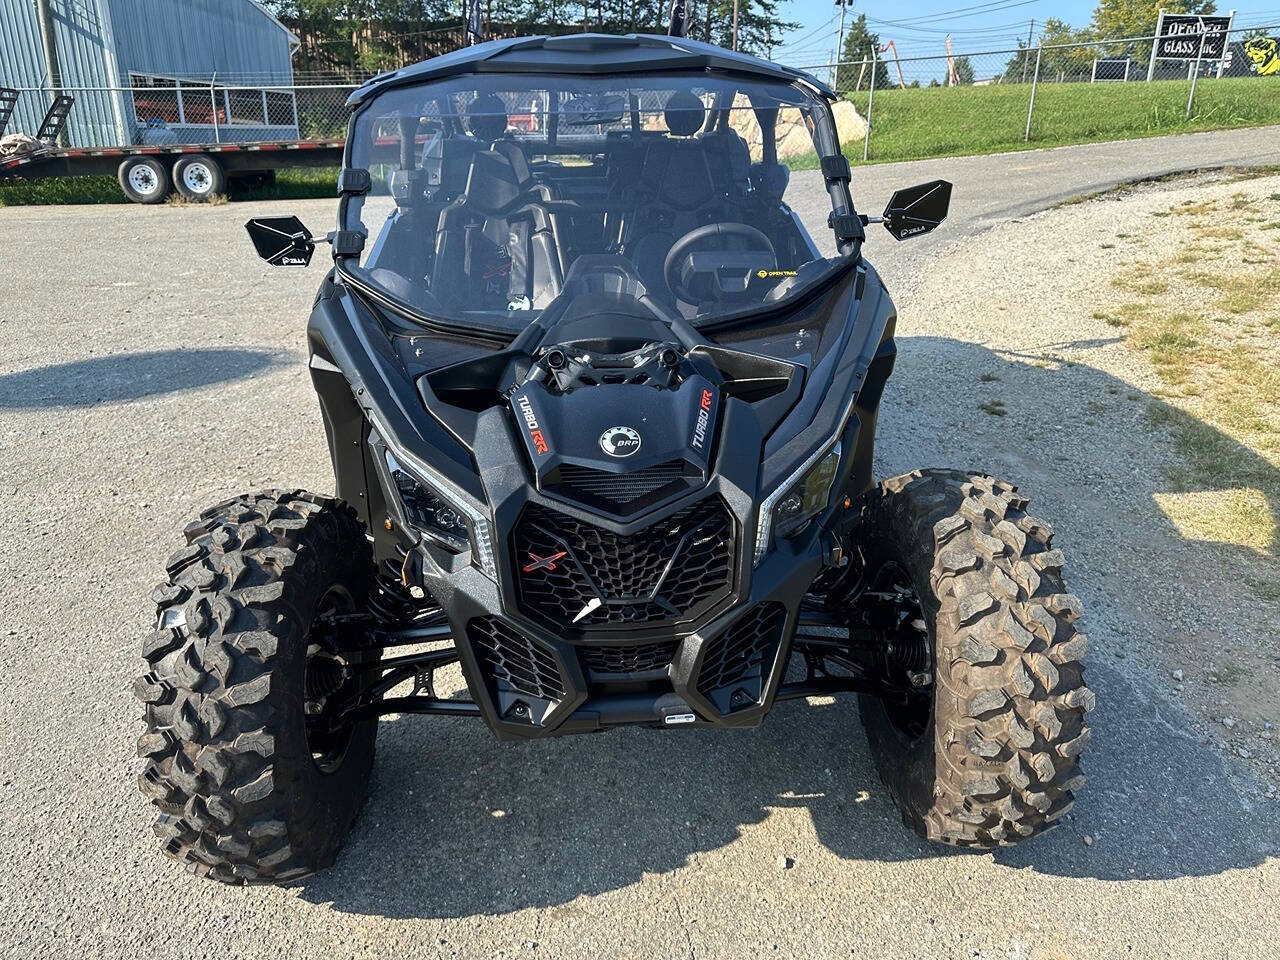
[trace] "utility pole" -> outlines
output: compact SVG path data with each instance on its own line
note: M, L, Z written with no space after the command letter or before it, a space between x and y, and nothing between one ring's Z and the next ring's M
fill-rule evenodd
M732 34L732 50L738 51L738 35L739 13L739 0L734 0L733 9Z
M949 33L945 38L948 66L948 86L957 86L957 79L953 56L952 54L951 37Z
M835 0L841 11L837 42L832 58L832 63L830 85L835 88L838 82L838 65L843 54L843 35L845 27L845 17L847 6L854 0Z
M1026 50L1025 48L1021 82L1025 83L1029 58L1030 47L1033 37L1035 21L1033 17L1030 21Z
M49 0L37 0L37 9L44 57L51 95L54 99L61 94L61 76L54 23Z

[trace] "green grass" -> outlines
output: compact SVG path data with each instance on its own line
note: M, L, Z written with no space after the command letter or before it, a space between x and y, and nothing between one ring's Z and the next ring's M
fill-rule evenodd
M1190 131L1254 126L1280 123L1280 93L1274 78L1245 77L1200 80L1191 119L1184 117L1189 84L1182 80L1101 84L1075 83L1038 85L1030 141L1024 139L1031 84L889 89L875 91L869 161L883 162L944 156L993 153L1039 147L1144 137ZM864 117L867 110L867 91L849 95ZM862 142L845 144L845 155L861 160ZM794 169L804 164L788 161Z
M104 204L129 202L121 191L115 178L110 176L89 176L26 181L18 180L0 183L0 206L67 204ZM336 197L337 168L293 168L278 170L275 182L264 186L232 190L230 199L254 201L282 199L302 199Z

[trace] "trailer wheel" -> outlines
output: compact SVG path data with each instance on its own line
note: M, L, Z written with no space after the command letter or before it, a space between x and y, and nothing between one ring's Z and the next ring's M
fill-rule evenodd
M193 202L207 202L212 196L226 193L226 177L220 163L208 155L200 154L182 156L173 166L173 179L177 190L187 200Z
M134 156L123 160L118 169L118 181L125 195L133 202L143 204L156 204L162 202L172 191L172 181L167 167L155 158L147 156Z

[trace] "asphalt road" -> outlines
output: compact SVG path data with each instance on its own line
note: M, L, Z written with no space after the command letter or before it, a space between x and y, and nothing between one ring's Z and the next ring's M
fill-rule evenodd
M899 244L879 227L869 227L867 251L890 284L904 279L932 253L977 234L994 223L1018 218L1058 203L1106 191L1118 185L1191 170L1238 166L1280 166L1280 125L1241 131L1221 131L983 156L924 160L853 168L852 192L857 209L864 213L880 213L895 189L942 178L955 183L951 212L944 228L929 236ZM817 223L825 221L826 210L796 202L797 207L818 237ZM816 172L795 174L795 178L817 178Z
M478 722L411 717L382 724L373 793L335 869L288 889L233 889L188 877L160 854L148 828L152 815L134 786L139 709L128 690L151 613L146 598L188 517L229 492L272 484L331 488L322 430L304 364L303 324L320 271L272 271L255 261L240 225L255 207L116 208L0 209L0 800L0 949L7 957L324 957L373 956L724 957L789 956L1049 958L1280 957L1280 823L1260 784L1193 733L1108 612L1122 584L1095 570L1081 581L1096 643L1117 655L1093 658L1089 679L1099 694L1085 792L1063 828L1014 850L974 855L923 845L902 827L875 776L852 702L782 705L760 730L739 733L630 731L522 745L498 745ZM854 189L872 210L896 187L942 175L957 183L955 214L938 236L898 247L880 235L868 247L914 317L928 314L910 295L911 272L992 224L1116 182L1197 166L1274 161L1280 154L1280 128L859 169ZM918 422L949 401L930 389L926 365L904 363L886 414L880 456L887 471L929 453ZM324 228L332 202L270 205Z

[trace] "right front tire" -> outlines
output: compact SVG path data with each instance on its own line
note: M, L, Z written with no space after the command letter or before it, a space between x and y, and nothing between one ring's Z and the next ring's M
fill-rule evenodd
M266 491L229 500L203 512L185 531L187 546L168 560L168 579L156 588L157 630L142 650L148 669L133 688L145 705L145 729L137 749L147 762L139 784L160 812L154 827L166 853L195 873L230 883L279 882L300 877L331 864L366 794L373 760L376 718L336 730L315 720L330 703L339 703L359 681L349 667L375 655L333 649L313 628L324 616L362 611L373 577L372 557L362 524L347 504L301 492Z

